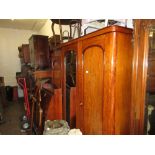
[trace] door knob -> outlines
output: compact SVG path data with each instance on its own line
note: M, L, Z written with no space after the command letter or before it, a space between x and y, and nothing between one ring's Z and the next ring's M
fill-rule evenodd
M80 106L84 105L83 104L83 102L80 102Z

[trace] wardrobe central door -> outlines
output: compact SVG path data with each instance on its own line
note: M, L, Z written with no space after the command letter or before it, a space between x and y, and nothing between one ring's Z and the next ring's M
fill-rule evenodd
M86 49L83 54L83 113L84 118L83 116L84 124L84 134L102 134L102 120L103 112L102 114L103 108L103 72L104 62L103 64L104 58L103 53L103 49L97 46L93 46Z

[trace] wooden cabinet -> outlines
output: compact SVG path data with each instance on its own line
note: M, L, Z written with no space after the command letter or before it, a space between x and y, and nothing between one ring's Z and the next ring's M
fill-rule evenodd
M86 36L80 42L80 47L78 53L78 82L77 84L78 88L79 100L77 104L77 128L80 128L84 134L130 134L130 126L131 98L131 84L132 62L132 34L132 30L126 28L115 26L111 26Z
M49 68L50 64L48 63L50 63L49 56L50 55L49 51L48 40L48 36L36 35L32 35L29 40L30 52L31 66L36 70L41 70Z
M19 53L19 57L20 59L22 64L25 63L26 64L30 63L30 57L29 44L22 44L22 46L18 47Z
M52 78L53 76L52 80L52 84L53 83L55 88L62 88L62 61L61 59L62 53L60 48L56 48L52 54L51 53L52 57L51 55L51 61L52 65L51 63L52 73Z
M151 20L137 19L138 20L134 20L134 48L133 63L132 84L132 113L131 124L132 134L155 134L155 103L155 33L154 29L155 25L155 20ZM150 124L150 127L147 125Z
M72 105L76 104L76 108L73 108L73 112L76 118L76 128L80 128L83 134L130 134L131 110L131 86L132 64L132 57L133 53L132 44L132 29L116 26L110 26L89 34L80 38L74 40L63 44L60 47L62 53L62 57L61 61L62 65L62 72L63 104L64 118L66 118L68 112L66 110L67 103L65 98L66 94L66 76L65 55L71 50L76 51L76 87L74 90L74 95L70 98L74 102L70 104L72 109Z

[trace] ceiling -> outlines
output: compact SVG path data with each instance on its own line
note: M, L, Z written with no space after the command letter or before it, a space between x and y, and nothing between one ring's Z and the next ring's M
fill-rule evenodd
M39 31L44 24L46 23L47 19L0 19L0 28L8 28L19 29L30 30Z

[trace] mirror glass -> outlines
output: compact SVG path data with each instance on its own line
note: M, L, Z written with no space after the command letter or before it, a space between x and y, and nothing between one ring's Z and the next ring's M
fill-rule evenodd
M65 86L66 91L65 89L66 93L66 120L70 125L70 93L71 87L76 87L76 53L73 51L68 51L65 56L65 72L66 70L65 74L66 78L64 79L66 79L65 83L66 87Z

